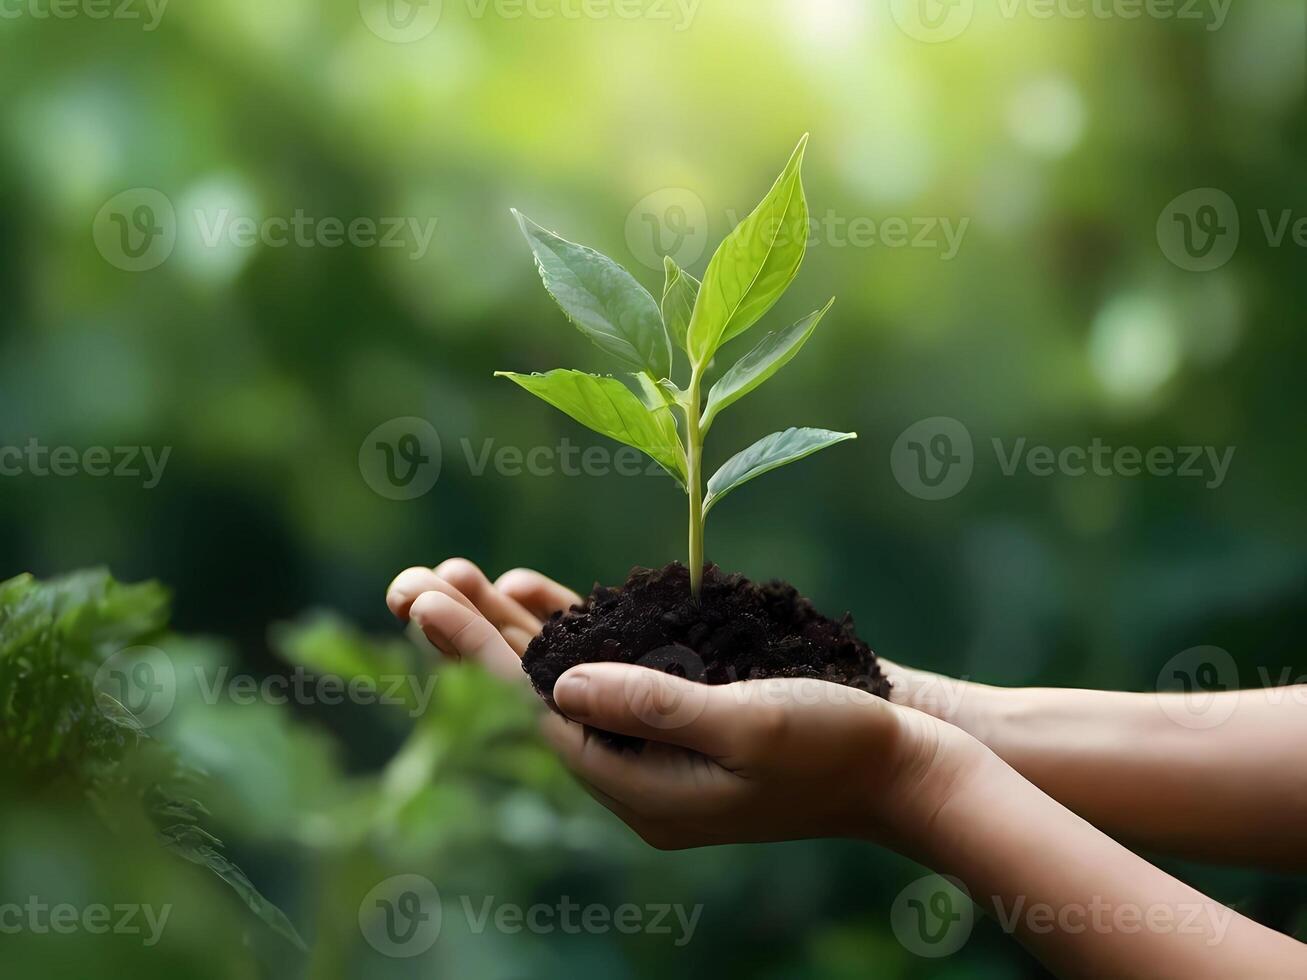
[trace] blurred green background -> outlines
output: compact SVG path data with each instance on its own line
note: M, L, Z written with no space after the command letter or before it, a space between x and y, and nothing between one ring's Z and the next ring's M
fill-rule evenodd
M4 935L5 976L258 977L1032 976L1039 968L989 920L948 960L919 959L894 938L891 903L923 870L889 854L833 841L658 855L574 789L532 735L531 709L488 679L443 670L422 720L392 706L205 703L190 668L283 677L296 664L352 676L416 653L383 608L384 586L400 568L465 554L492 572L533 565L579 589L683 557L683 501L667 478L479 469L483 452L603 442L491 374L496 369L609 368L545 296L508 208L613 256L657 295L664 250L700 276L715 245L762 196L802 132L812 132L804 182L816 225L802 275L765 324L776 329L839 297L803 356L713 429L710 465L774 429L803 424L859 431L860 441L749 486L711 518L708 558L755 578L787 577L832 616L850 609L870 645L893 659L990 682L1153 690L1171 658L1202 644L1229 650L1243 685L1303 675L1304 601L1305 250L1293 224L1307 217L1307 14L1299 0L1269 0L1135 17L1133 3L1067 4L954 4L938 27L900 0L782 0L395 4L177 0L49 15L45 0L21 0L0 21L0 446L167 448L161 478L42 474L10 452L0 484L0 578L106 565L120 581L160 580L172 591L172 623L131 634L166 650L179 678L175 709L151 735L203 778L208 828L313 949L302 956L260 924L220 882L162 850L151 835L86 807L87 758L61 749L71 780L16 774L0 806L0 901L172 903L173 923L154 948L131 936ZM471 932L458 897L528 905L566 895L583 904L703 903L701 923L683 948L666 935ZM1007 452L1024 445L1236 448L1226 478L1005 473L992 440ZM392 959L367 942L357 911L374 885L401 873L427 876L445 899L442 934L421 957ZM935 501L892 463L901 432L939 416L958 420L975 446L971 480ZM1294 878L1166 863L1224 901L1290 932L1307 897ZM439 478L419 497L392 500L374 443L423 418L439 433ZM339 237L355 219L403 223L395 247ZM301 214L315 232L285 244L277 221ZM77 661L90 672L113 651L87 639ZM33 750L9 730L6 756Z

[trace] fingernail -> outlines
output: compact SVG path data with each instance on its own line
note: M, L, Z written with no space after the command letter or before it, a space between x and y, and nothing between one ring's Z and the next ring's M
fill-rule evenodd
M554 700L567 715L574 718L583 717L587 714L587 703L586 692L589 681L588 675L584 671L572 670L565 674L555 683Z

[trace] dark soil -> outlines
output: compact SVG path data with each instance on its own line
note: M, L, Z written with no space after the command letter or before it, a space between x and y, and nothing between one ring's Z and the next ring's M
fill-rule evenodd
M562 674L576 665L597 662L636 663L710 684L778 677L813 678L854 687L887 699L891 688L872 650L855 633L850 614L837 621L822 616L790 585L779 580L757 585L739 575L725 575L714 565L706 566L700 604L691 599L688 568L676 562L659 570L634 568L624 586L615 589L597 585L583 603L551 618L526 651L522 663L540 696L553 708L553 685ZM636 746L640 741L613 737L618 743Z

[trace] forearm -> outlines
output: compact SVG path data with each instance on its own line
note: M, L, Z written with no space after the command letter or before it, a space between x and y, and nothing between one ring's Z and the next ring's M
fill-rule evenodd
M1267 864L1283 869L1307 868L1307 723L1307 692L1301 687L1219 694L1201 721L1224 719L1208 728L1190 727L1176 720L1184 714L1164 710L1163 695L1048 689L1002 689L967 683L897 668L896 697L972 733L1035 785L1110 834L1142 846L1200 858Z
M973 900L1060 976L1225 978L1235 976L1286 977L1307 975L1307 947L1235 913L1146 862L1037 789L992 754L946 800L905 849L939 873L955 876L965 884Z

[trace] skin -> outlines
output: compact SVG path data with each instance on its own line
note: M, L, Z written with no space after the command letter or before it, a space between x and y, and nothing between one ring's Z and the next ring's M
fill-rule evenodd
M1152 696L1072 691L1002 691L891 665L895 702L822 682L787 679L709 687L632 665L590 664L567 671L553 690L561 713L544 717L543 733L587 790L652 846L668 850L719 844L837 836L883 844L961 882L974 900L1061 977L1307 977L1307 947L1239 915L1145 861L1108 835L1128 837L1162 849L1303 867L1307 848L1307 795L1303 781L1307 724L1301 698L1240 691L1226 724L1199 731L1175 723ZM527 683L518 659L547 616L579 601L578 595L534 571L515 569L492 583L472 562L454 558L434 568L410 568L394 579L386 600L396 617L414 622L445 656L479 664L515 683ZM616 752L589 735L587 726L649 739L642 753Z

